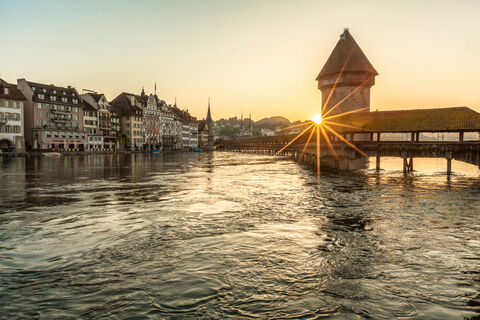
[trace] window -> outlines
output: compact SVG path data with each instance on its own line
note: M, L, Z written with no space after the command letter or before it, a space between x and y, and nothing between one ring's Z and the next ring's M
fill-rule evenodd
M76 99L72 99L72 100L74 104L78 104L78 100Z
M46 89L44 88L43 87L43 92L46 93Z
M35 91L37 89L34 87L32 87L32 91Z
M5 86L4 90L4 94L9 94L9 88L6 88Z
M50 100L52 101L56 101L56 96L50 96Z
M61 101L65 103L69 100L65 97L60 98L63 100Z
M56 94L56 90L53 90L53 94Z
M44 94L39 94L37 95L39 99L45 99L45 98Z

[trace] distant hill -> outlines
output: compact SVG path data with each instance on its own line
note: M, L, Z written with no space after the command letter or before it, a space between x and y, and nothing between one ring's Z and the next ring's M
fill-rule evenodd
M290 121L286 118L281 116L274 116L272 117L264 118L260 120L255 122L256 127L273 129L276 128L282 128L290 125Z

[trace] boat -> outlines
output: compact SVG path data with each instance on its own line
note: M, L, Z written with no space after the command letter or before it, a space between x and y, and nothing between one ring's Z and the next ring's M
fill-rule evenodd
M62 154L58 152L46 152L41 154L44 156L50 157L54 156L52 157L58 156L62 156Z

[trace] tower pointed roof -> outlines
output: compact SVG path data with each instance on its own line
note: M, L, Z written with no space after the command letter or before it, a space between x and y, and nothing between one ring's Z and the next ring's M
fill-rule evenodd
M340 38L336 45L316 79L317 81L322 77L342 72L342 68L344 72L368 72L378 76L377 72L369 61L350 33L347 27L340 36Z
M206 120L208 122L213 122L211 115L210 108L210 99L209 97L208 104L208 110Z

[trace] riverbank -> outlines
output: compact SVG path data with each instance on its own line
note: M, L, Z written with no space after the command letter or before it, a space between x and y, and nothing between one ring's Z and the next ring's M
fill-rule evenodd
M53 155L63 156L82 155L92 155L115 154L131 154L138 153L147 154L151 153L155 154L160 153L164 154L166 153L181 152L185 152L187 153L195 151L185 150L166 150L155 152L148 151L144 150L119 150L117 151L70 151L60 152L56 151L36 152L6 152L0 153L0 157L39 157Z

